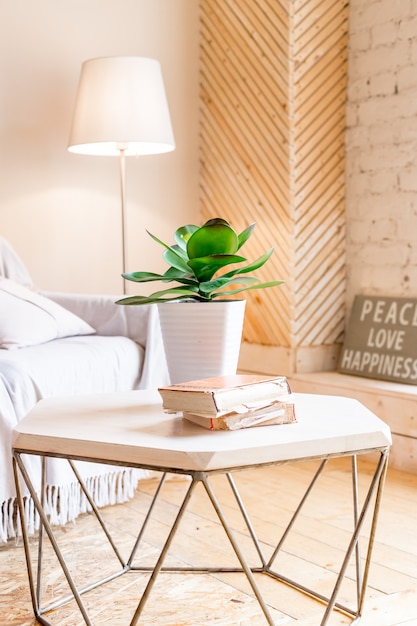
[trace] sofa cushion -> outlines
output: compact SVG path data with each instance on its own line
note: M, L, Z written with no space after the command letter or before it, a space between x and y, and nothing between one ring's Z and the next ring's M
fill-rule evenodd
M58 304L34 291L9 279L0 278L0 348L13 349L36 345L63 337L94 334L95 330L83 320Z
M24 285L30 288L33 288L33 282L29 273L23 262L7 240L0 236L0 276L14 280L20 284Z

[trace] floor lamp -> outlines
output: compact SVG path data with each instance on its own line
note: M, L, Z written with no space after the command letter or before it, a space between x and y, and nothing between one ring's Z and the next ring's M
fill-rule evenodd
M82 64L68 147L69 152L87 155L119 157L120 169L121 211L123 273L127 272L126 188L125 157L163 153L174 150L175 145L160 64L157 60L143 57L122 56L97 58L86 61Z

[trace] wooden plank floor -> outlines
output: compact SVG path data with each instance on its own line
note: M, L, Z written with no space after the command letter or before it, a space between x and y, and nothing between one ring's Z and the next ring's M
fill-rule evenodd
M417 476L389 469L385 489L367 595L361 626L417 626ZM276 569L327 594L329 590L351 527L350 499L350 463L346 460L331 460L276 563ZM241 573L175 574L165 572L160 574L139 622L143 625L176 626L263 626L266 622ZM241 472L235 475L238 486L263 546L270 551L309 480L314 464L308 462ZM236 560L203 490L197 490L171 549L167 564L234 565ZM84 515L74 523L57 531L66 558L78 581L83 582L93 567L100 576L115 569L116 562L92 516ZM0 547L0 625L35 626L36 622L32 614L22 545L11 542ZM139 595L146 582L147 574L129 573L84 596L95 626L128 626ZM258 576L258 582L269 605L277 626L318 626L324 611L323 605L293 589L264 576ZM157 480L140 481L135 498L127 503L105 509L104 514L124 552L128 554ZM140 552L142 562L151 563L163 541L179 500L189 484L185 479L176 477L166 482ZM244 524L223 477L216 476L213 483L226 514L247 555L255 560L254 550L246 535ZM46 599L68 588L49 550L43 584ZM79 626L83 622L70 602L47 617L54 626ZM341 599L350 605L354 602L353 564L348 568L348 578L341 591ZM335 611L329 622L331 626L350 624L351 619ZM361 482L367 482L370 474L369 462L360 463ZM33 537L31 544L35 553L38 541Z

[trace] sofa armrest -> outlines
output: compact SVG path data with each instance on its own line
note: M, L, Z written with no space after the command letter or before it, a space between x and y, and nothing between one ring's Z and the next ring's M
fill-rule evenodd
M93 327L99 335L118 336L125 336L133 339L143 346L149 314L149 306L139 307L116 305L116 301L120 296L88 294L78 294L54 292L42 292L43 295L54 301L81 318Z
M86 294L74 294L55 292L41 292L44 296L48 297L84 320L94 328L97 334L107 336L124 336L133 340L145 349L145 357L141 379L140 388L154 388L160 385L169 384L169 379L159 322L159 318L156 305L130 306L114 304L121 296Z

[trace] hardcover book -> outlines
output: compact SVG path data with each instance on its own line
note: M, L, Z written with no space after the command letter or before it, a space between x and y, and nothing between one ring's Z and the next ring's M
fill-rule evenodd
M266 378L260 375L238 374L208 378L160 387L158 390L162 398L164 409L169 412L187 411L193 413L204 413L216 418L223 413L232 411L243 412L249 409L260 408L270 405L274 400L287 398L291 391L286 377L280 376Z
M188 420L210 430L236 430L258 426L274 425L281 424L288 424L297 422L293 403L288 401L274 401L271 405L257 409L248 410L244 412L238 412L234 411L222 414L216 417L200 413L183 412L183 417Z

